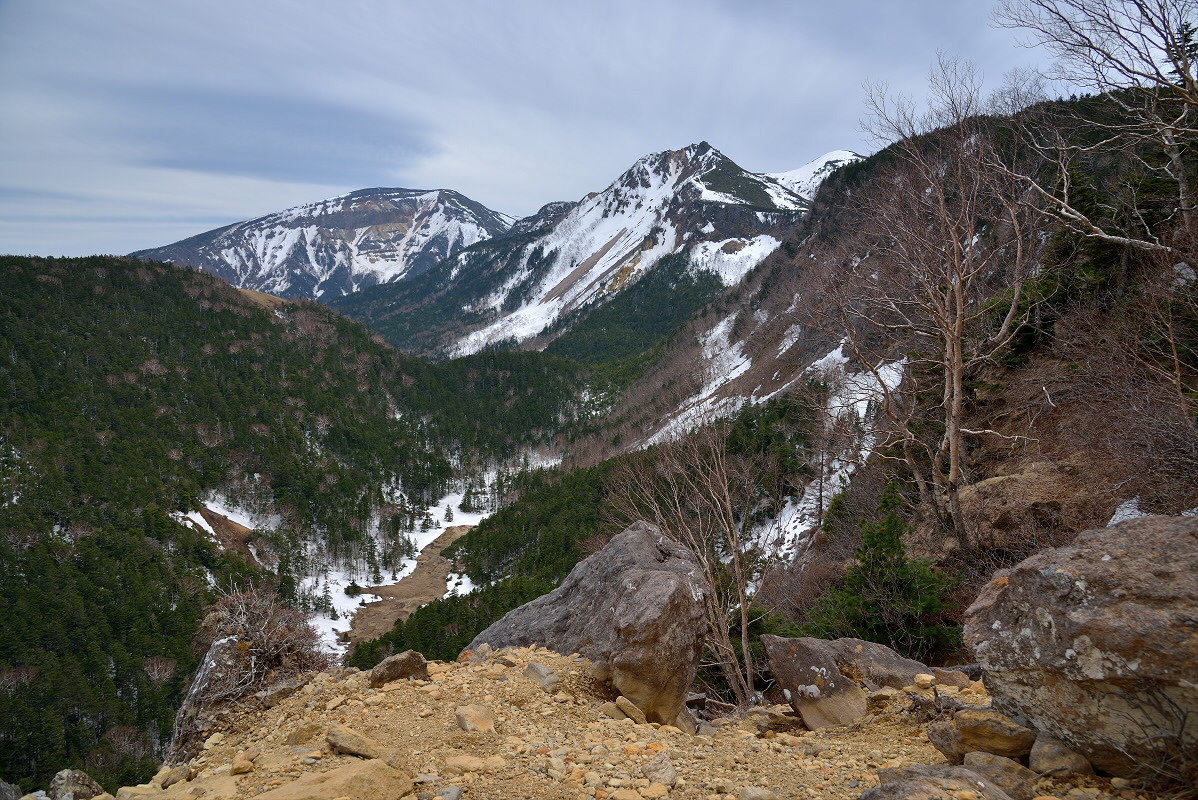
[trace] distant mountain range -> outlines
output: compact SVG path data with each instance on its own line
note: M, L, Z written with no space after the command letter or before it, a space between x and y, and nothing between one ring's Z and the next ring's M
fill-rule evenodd
M529 218L514 220L450 190L368 189L227 226L163 247L131 253L135 257L185 264L213 272L234 285L284 296L321 299L377 328L395 344L415 352L465 354L502 343L524 342L553 328L564 329L580 310L603 302L633 284L667 256L682 254L693 270L713 273L725 287L733 285L776 247L808 209L821 180L834 169L861 156L836 150L796 170L772 175L747 172L706 142L681 149L646 155L603 191L589 194L578 202L551 202Z

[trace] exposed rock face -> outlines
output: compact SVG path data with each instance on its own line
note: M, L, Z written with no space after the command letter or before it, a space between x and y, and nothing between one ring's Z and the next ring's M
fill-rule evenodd
M213 687L220 684L223 676L234 670L241 655L240 647L241 641L237 636L229 636L213 642L195 676L188 692L176 715L171 742L164 763L174 765L188 761L198 753L211 722L207 712L211 711L211 694Z
M813 729L850 723L865 715L868 697L858 685L842 673L836 662L830 642L810 637L788 638L766 635L761 638L765 647L771 671L783 689L789 691L791 707L801 716L808 728Z
M637 705L651 721L671 725L683 708L688 688L696 672L706 628L703 605L709 589L690 552L665 537L656 526L640 521L612 539L601 551L578 564L556 590L511 612L478 635L470 646L471 650L487 642L493 647L541 645L563 653L578 652L595 662L598 676L610 680L617 691Z
M995 707L1028 722L1085 756L1095 767L1119 775L1129 775L1138 764L1161 763L1164 754L1198 750L1198 726L1181 727L1184 715L1198 719L1198 686L1194 681L1198 652L1198 518L1150 517L1126 521L1108 529L1083 532L1072 545L1045 551L994 577L967 612L965 639L984 669Z

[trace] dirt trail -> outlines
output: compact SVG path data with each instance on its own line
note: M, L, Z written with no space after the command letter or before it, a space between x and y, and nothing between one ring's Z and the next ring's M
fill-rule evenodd
M441 555L443 550L474 527L469 525L450 526L443 533L420 552L414 571L394 584L364 588L362 593L375 595L382 598L359 609L353 616L349 638L355 643L374 639L391 630L397 621L405 619L421 606L444 595L448 576L452 570L452 564Z

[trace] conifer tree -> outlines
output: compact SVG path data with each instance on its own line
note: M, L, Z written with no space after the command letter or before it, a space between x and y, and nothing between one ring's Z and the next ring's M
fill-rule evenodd
M908 558L901 538L909 526L900 514L901 498L893 483L883 494L878 508L885 514L879 522L862 525L863 541L855 555L857 563L847 572L838 588L822 596L808 616L804 634L826 638L854 637L884 644L911 658L924 659L929 653L951 647L960 635L957 628L943 623L941 617L949 609L943 597L956 584L953 579L934 568L930 560Z

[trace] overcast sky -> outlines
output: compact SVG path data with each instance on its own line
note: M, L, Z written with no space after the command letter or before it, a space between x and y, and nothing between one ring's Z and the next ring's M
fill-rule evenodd
M886 80L894 90L920 95L938 49L975 60L993 87L1011 67L1032 65L1044 56L1018 47L1013 33L990 26L987 0L434 0L0 0L0 253L55 255L122 253L165 244L228 223L366 187L452 188L500 212L523 217L551 200L573 200L606 186L642 155L706 140L744 167L757 172L789 171L833 149L876 150L860 127L864 80Z

